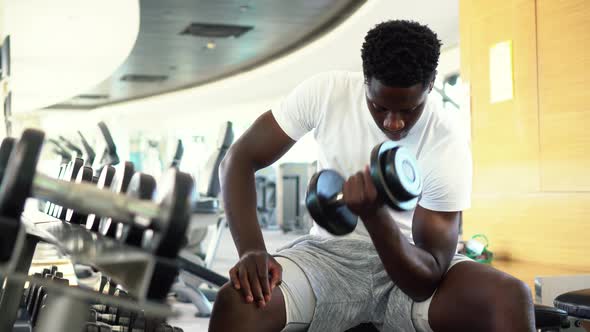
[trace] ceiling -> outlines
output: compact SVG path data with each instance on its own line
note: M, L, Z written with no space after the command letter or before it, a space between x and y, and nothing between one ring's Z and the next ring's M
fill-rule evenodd
M0 30L10 36L11 60L10 88L13 93L12 100L12 109L14 113L30 111L59 102L65 98L78 94L80 90L89 89L110 75L129 56L139 31L139 0L111 0L91 1L69 0L7 0L2 3L4 10L0 19Z
M411 2L404 0L369 0L343 22L318 38L284 56L274 58L269 62L255 68L212 83L150 97L100 107L92 112L74 112L86 114L89 122L100 119L122 126L126 130L155 131L188 129L195 130L207 129L214 123L228 120L244 123L250 123L263 112L271 108L304 79L323 71L336 70L346 70L359 71L361 67L360 47L367 31L380 22L393 19L411 19L426 24L436 32L443 43L443 50L439 63L438 72L440 77L459 72L459 0L415 0ZM73 118L74 113L70 110L53 109L42 112L48 129Z
M301 0L297 1L251 0L141 0L139 32L134 46L126 60L114 70L110 76L97 85L78 91L75 97L54 104L49 108L64 109L92 109L103 106L166 93L201 85L250 70L280 56L287 54L316 39L342 22L367 0ZM218 34L223 27L216 26L214 31L210 30L212 24L243 30L228 37L217 37L197 36L184 33L192 23L204 24L205 35ZM100 27L112 25L113 21L101 22Z

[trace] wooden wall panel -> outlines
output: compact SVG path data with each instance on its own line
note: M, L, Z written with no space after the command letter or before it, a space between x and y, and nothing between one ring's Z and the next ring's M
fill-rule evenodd
M461 47L469 47L469 67L471 88L473 153L474 159L474 192L530 192L539 190L539 157L536 66L535 25L535 6L533 0L501 1L489 7L490 1L474 1L471 5L472 12L470 38L468 44ZM513 100L494 104L490 103L489 51L491 46L504 40L513 40L514 94Z
M589 234L590 222L588 215L590 204L590 193L555 193L505 194L490 194L474 194L472 208L464 212L464 232L467 237L477 233L485 233L491 241L491 250L498 254L498 259L539 262L551 265L569 267L583 267L586 272L590 272L590 256L586 254L590 248Z
M515 261L495 261L492 265L496 268L526 282L531 290L534 300L535 298L534 290L535 288L535 278L539 276L575 275L586 274L590 273L590 269L588 266L568 267L531 262Z
M590 32L590 0L580 0L556 1L552 0L537 0L538 48L541 154L541 163L542 189L549 191L590 191L590 131L587 127L590 123Z
M549 267L557 274L574 272L590 273L590 257L584 254L589 251L590 207L590 130L585 128L590 121L590 100L586 91L590 85L590 0L505 0L494 2L487 0L460 0L462 65L471 86L472 142L474 161L474 183L473 206L464 213L464 238L480 232L488 236L498 259ZM494 44L506 40L513 40L514 100L495 104L490 104L489 50ZM526 277L530 283L533 271L528 271Z

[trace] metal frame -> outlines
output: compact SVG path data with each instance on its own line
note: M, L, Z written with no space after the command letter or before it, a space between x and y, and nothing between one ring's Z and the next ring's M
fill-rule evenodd
M11 331L17 318L17 313L24 294L24 287L27 282L42 286L52 293L52 303L42 315L37 325L39 330L50 332L78 332L83 329L88 308L92 303L99 303L126 308L132 310L143 310L147 316L164 317L177 316L169 305L149 299L148 294L155 272L155 266L161 264L171 265L171 260L163 259L137 249L126 246L114 240L89 231L78 225L70 225L36 210L26 211L20 220L13 220L16 224L20 223L17 233L10 260L0 266L0 276L4 283L0 299L0 331ZM126 289L132 297L119 297L102 293L80 287L69 287L53 280L28 275L36 246L40 242L51 243L64 253L70 256L74 262L93 266L107 274Z

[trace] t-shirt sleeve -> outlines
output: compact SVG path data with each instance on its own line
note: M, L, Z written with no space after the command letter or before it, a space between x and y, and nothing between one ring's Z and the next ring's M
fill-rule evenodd
M423 177L423 192L418 204L423 207L430 210L447 212L452 211L461 211L467 209L471 206L472 174L472 160L470 148L468 142L455 142L444 146L439 145L424 164Z
M298 140L308 132L317 127L321 116L322 109L322 101L326 98L330 84L330 78L328 72L311 77L301 83L283 99L273 107L272 114L279 125L288 136L296 141Z

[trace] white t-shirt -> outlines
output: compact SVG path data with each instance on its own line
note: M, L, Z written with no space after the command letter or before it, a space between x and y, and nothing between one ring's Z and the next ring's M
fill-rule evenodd
M374 146L388 139L375 123L367 106L365 95L364 78L362 73L336 71L319 74L305 81L298 86L272 110L273 115L280 126L289 137L296 141L310 131L314 130L314 137L318 144L318 170L330 168L337 171L346 178L361 170L370 163L370 152ZM462 127L458 112L444 109L434 98L429 98L421 116L407 136L398 142L415 154L423 180L423 191L418 204L425 208L436 211L460 211L470 207L472 172L471 152L466 132ZM414 211L398 212L391 209L391 214L405 236L412 242L412 222ZM333 236L315 223L310 233L329 237ZM369 236L367 231L360 220L352 235Z

